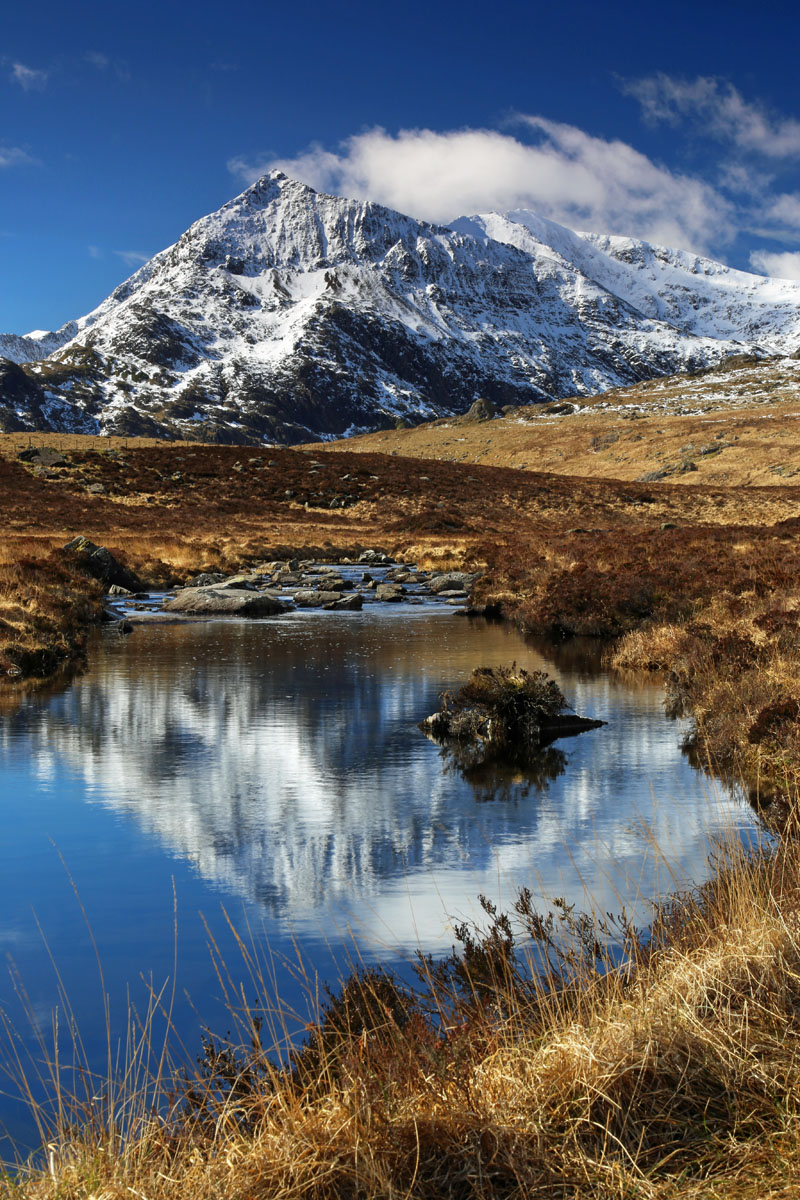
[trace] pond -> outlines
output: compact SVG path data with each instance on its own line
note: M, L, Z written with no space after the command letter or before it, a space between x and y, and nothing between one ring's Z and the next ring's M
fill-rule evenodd
M76 1017L89 1057L102 1063L106 1042L103 990L110 996L112 1028L122 1029L128 1005L177 976L176 1028L191 1054L203 1026L230 1028L208 942L213 939L235 978L241 958L231 926L274 957L275 986L304 1020L310 1015L306 987L283 963L301 955L309 976L334 981L354 960L402 965L417 951L446 953L454 942L453 921L479 915L478 894L510 907L521 885L529 886L544 908L556 897L599 912L626 910L646 925L653 899L708 876L708 852L718 837L748 835L757 825L747 803L690 766L680 749L686 723L666 720L658 683L625 683L601 669L596 645L574 641L561 647L526 641L510 626L455 615L436 601L417 607L370 604L361 613L299 612L262 620L208 620L137 627L129 639L108 631L92 646L89 671L58 694L29 699L0 723L0 788L4 812L0 873L3 951L10 967L0 980L0 1003L26 1045L34 1043L18 992L22 980L29 1012L47 1028L61 989ZM605 727L556 743L557 752L534 777L518 771L467 780L417 728L444 689L459 686L476 666L510 664L553 674L576 713L608 721ZM31 1134L24 1113L9 1097L0 1098L0 1120L20 1142Z

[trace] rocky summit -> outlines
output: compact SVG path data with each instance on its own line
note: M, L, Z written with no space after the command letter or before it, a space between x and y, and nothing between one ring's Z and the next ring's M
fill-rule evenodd
M427 224L374 204L325 195L273 171L218 211L196 222L176 243L150 260L93 312L55 332L0 336L0 430L61 431L149 436L235 443L288 443L333 438L467 412L479 397L494 409L595 393L637 381L714 364L733 354L788 354L800 347L800 284L745 274L686 252L667 250L630 239L575 233L526 211L461 218L448 227Z

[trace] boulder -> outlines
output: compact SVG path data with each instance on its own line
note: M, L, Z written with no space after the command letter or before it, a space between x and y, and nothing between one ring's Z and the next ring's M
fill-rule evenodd
M224 578L217 586L229 589L238 589L253 590L260 584L264 582L263 576L256 574L248 573L250 574L239 574L229 577Z
M387 583L377 585L375 592L377 600L385 602L400 602L404 600L405 596L405 589L401 584Z
M276 615L289 611L289 607L269 593L241 589L227 588L217 587L193 587L185 588L166 600L162 606L164 611L192 614L221 614L253 616L254 617Z
M363 599L361 595L357 594L351 594L349 595L341 596L336 600L324 605L325 610L338 611L359 611L363 606Z
M340 593L335 591L328 591L311 588L304 588L298 590L294 595L294 602L299 607L322 607L335 602L341 598Z
M341 592L353 586L340 577L326 574L318 580L316 585L320 590L334 592Z
M491 401L484 398L477 398L473 403L465 415L464 420L480 422L493 419L497 416L497 411Z
M360 554L358 560L358 564L381 565L392 565L393 560L387 554L369 548Z
M20 452L17 457L20 461L43 467L51 468L69 466L67 458L53 447L47 446L40 447L30 447Z
M467 593L477 577L474 573L463 572L450 572L434 576L428 584L429 590L435 594L447 591L451 592L458 591Z
M189 580L186 587L207 587L222 583L225 577L222 573L203 572Z
M93 577L97 579L108 589L115 584L130 591L142 591L142 583L133 572L120 564L107 548L97 545L84 536L78 536L70 541L62 548L63 552L78 559Z

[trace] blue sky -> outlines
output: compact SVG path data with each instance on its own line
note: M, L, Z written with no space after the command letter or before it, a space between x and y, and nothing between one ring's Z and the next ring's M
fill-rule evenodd
M0 49L0 333L54 327L92 309L143 260L172 242L197 218L222 205L260 172L276 164L319 187L381 201L420 217L445 221L463 213L526 206L573 227L640 236L704 252L742 268L800 278L800 102L797 85L800 18L791 2L637 3L440 2L403 6L361 2L280 4L240 0L236 5L118 0L65 5L45 0L35 6L7 5Z

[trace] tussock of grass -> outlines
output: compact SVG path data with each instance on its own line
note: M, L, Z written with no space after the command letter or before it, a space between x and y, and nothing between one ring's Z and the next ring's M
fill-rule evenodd
M776 853L727 854L710 884L658 912L649 940L622 923L627 959L619 968L605 948L609 924L575 917L568 909L542 919L522 893L512 920L485 903L488 922L484 929L460 928L461 951L440 964L421 959L416 988L373 970L356 974L328 1001L302 1049L283 1068L263 1052L254 1013L242 1014L245 1048L208 1041L198 1069L158 1117L141 1112L126 1138L108 1107L97 1125L51 1129L49 1167L25 1169L4 1185L6 1195L47 1200L57 1197L315 1197L587 1197L787 1196L800 1170L800 1126L796 1100L800 1083L800 849L791 838Z
M539 748L542 723L554 718L568 706L557 684L542 671L529 672L513 663L511 667L477 668L456 694L443 693L439 711L422 724L437 738L449 738L481 744L485 752L484 756L508 753L514 748Z

